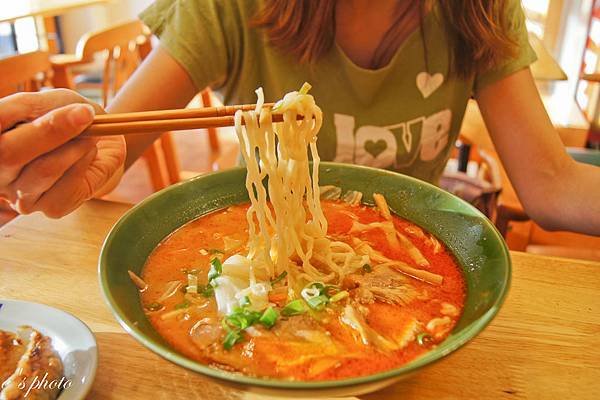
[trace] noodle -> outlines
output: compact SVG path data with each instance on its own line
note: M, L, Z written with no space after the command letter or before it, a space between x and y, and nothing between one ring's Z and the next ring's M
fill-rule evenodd
M300 91L288 93L272 110L263 106L264 96L261 87L256 92L258 97L256 109L252 111L238 111L235 115L235 129L240 143L241 153L247 165L246 185L251 203L247 213L249 228L249 249L248 258L251 262L251 282L254 283L254 271L264 270L272 279L285 271L289 286L299 279L324 282L341 281L345 275L353 272L369 261L368 256L357 255L350 245L340 242L333 242L327 238L327 221L321 208L318 171L320 160L316 145L317 135L322 124L322 113L311 95L306 94L311 85L305 84ZM273 110L283 114L283 123L273 123L271 114ZM313 168L311 174L308 149L313 161ZM268 179L266 189L263 182ZM271 204L270 208L267 202L267 197Z

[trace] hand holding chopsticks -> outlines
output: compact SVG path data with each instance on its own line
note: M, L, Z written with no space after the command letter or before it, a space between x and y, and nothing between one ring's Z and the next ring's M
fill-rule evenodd
M154 133L176 130L198 129L214 127L234 126L234 113L239 110L255 110L256 104L242 105L217 107L210 107L195 109L167 110L101 115L96 116L91 126L81 136L103 136ZM272 117L274 122L283 122L283 115L274 113ZM274 103L266 103L263 107L272 107Z

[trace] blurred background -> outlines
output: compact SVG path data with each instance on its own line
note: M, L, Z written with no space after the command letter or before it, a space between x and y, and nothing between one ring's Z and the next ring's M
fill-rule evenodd
M43 86L70 87L103 104L110 99L151 48L154 40L135 18L152 0L20 0L3 2L0 11L0 62L13 60L18 55L40 52L49 58L51 69ZM530 40L539 58L531 68L547 110L565 145L575 159L600 165L600 60L600 0L523 0ZM512 249L550 255L600 260L600 238L563 232L546 232L530 221L524 212L498 159L476 104L473 100L469 105L454 156L448 164L442 186L474 203L494 221ZM208 132L204 131L167 133L129 170L118 188L108 197L112 200L135 203L153 192L182 179L235 165L237 157L236 136L228 129ZM218 105L220 100L208 89L199 94L189 106ZM16 215L5 205L0 205L0 225L9 221ZM122 45L127 35L133 35L131 40Z

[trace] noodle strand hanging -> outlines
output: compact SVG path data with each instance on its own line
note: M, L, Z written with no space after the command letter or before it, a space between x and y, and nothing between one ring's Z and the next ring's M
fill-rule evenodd
M319 157L316 145L317 136L322 124L322 112L308 92L310 85L305 84L300 91L288 93L273 109L263 107L264 99L262 89L257 90L258 99L255 111L238 111L235 116L235 129L240 142L241 152L247 166L246 186L249 192L251 205L247 214L250 236L248 257L251 262L253 271L264 270L272 279L285 271L291 279L303 278L309 281L329 282L335 279L341 280L345 274L360 267L366 258L357 256L350 247L333 246L327 236L327 222L321 208L318 177ZM283 113L283 123L272 123L272 112ZM309 150L313 163L312 174L309 161ZM268 179L267 189L263 184L264 178ZM333 257L342 253L343 257Z

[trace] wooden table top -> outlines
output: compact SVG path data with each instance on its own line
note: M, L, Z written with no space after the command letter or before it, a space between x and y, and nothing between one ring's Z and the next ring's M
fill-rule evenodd
M365 400L465 398L480 399L496 398L567 399L593 399L600 393L600 263L545 257L513 252L513 278L511 290L505 304L497 317L484 332L456 353L405 381L373 394L360 397ZM266 397L230 389L213 381L169 363L137 343L115 321L101 296L97 276L97 260L102 241L113 223L128 209L127 205L93 200L63 220L50 220L38 215L18 218L0 230L0 298L17 299L44 303L71 313L83 320L96 335L99 348L99 366L90 399L262 399Z
M0 9L0 22L11 22L21 18L36 16L51 17L63 14L73 9L99 4L106 3L110 0L16 0L7 0L2 2Z

